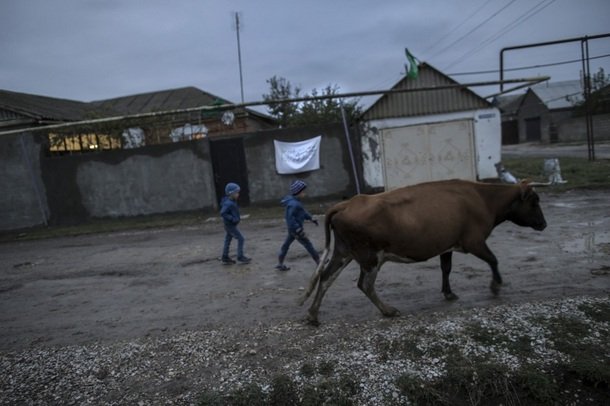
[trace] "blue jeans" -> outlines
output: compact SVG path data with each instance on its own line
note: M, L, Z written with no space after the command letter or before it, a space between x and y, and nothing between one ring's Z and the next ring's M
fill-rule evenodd
M226 233L225 237L223 250L222 254L222 258L229 258L229 250L232 239L234 238L238 241L237 250L237 257L240 258L244 257L244 251L243 253L244 243L245 239L241 233L238 229L236 225L230 225L224 224L225 229Z
M319 255L313 246L310 240L305 236L300 236L293 232L289 232L285 240L280 249L279 256L279 260L282 264L291 244L293 243L295 239L304 247L314 260L317 264L319 261Z

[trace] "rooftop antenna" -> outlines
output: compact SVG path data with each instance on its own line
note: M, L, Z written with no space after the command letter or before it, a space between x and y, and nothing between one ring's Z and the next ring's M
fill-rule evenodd
M244 103L243 77L242 70L241 48L240 43L240 23L239 12L235 12L235 23L237 35L237 46L238 52L239 70L240 80L241 98L241 102Z

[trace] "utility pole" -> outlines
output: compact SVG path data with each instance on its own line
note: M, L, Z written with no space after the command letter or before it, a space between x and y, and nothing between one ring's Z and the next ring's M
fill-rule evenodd
M243 77L242 70L241 48L240 43L240 28L239 13L235 11L235 20L237 36L238 59L239 65L240 86L241 92L241 102L244 103Z

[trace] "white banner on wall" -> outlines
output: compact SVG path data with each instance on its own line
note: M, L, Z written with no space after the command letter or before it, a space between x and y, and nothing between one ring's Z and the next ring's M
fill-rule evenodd
M319 136L303 141L291 143L278 141L274 140L276 169L279 174L291 174L315 170L319 169L319 156L321 136Z

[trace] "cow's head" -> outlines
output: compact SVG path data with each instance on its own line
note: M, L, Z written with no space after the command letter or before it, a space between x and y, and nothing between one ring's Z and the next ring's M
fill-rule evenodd
M521 192L519 198L516 199L511 207L508 219L519 226L530 227L541 232L547 225L546 221L539 203L539 197L538 195L527 181L522 181L520 184Z

